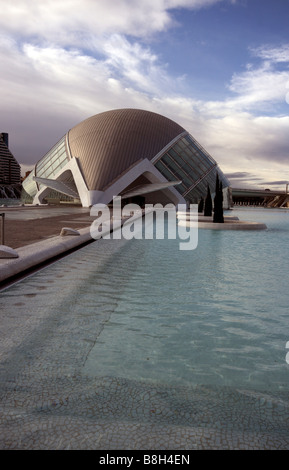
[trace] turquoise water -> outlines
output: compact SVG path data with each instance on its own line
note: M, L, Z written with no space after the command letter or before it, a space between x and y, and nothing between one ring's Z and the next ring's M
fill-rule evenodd
M86 362L85 373L93 375L107 375L175 384L209 384L251 388L261 390L288 390L289 380L289 365L285 362L286 351L285 346L289 336L288 308L289 304L289 291L287 286L289 218L289 211L257 210L240 210L233 213L243 220L258 220L266 223L269 230L236 232L203 230L199 232L199 240L197 250L180 252L176 240L131 241L129 253L122 259L124 274L116 274L122 278L121 289L118 289L118 278L111 273L111 286L118 297L116 306Z
M197 249L190 251L179 251L179 240L98 240L0 293L1 330L0 357L0 389L2 415L9 415L3 426L1 441L6 449L21 436L20 448L39 448L42 434L26 447L22 444L38 425L43 433L44 418L55 421L46 422L44 448L58 444L74 422L88 434L89 426L119 426L118 442L111 443L103 429L90 447L98 449L100 435L106 436L101 448L119 448L124 424L131 429L127 441L131 447L139 428L142 436L156 432L154 426L162 426L155 435L168 437L167 428L172 425L170 433L180 432L179 447L167 437L169 447L157 447L156 436L151 448L289 448L289 365L286 361L286 344L289 339L288 239L289 233L289 210L240 208L227 213L241 219L259 221L267 224L268 230L252 231L229 231L199 230ZM49 428L54 439L63 424L63 436L50 445L47 436ZM26 418L19 422L15 419L23 413Z

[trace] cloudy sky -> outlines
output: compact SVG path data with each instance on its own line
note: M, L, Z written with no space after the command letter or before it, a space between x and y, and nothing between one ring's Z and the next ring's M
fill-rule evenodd
M43 2L36 0L0 0L1 15L0 20L0 132L8 132L10 149L25 171L44 155L70 128L89 116L112 109L126 107L150 110L171 118L189 131L217 161L235 187L263 187L284 189L289 179L289 0L47 0Z

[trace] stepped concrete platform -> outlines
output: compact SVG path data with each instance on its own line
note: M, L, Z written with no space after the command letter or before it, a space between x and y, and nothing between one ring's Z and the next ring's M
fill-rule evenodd
M261 223L257 222L247 221L242 221L237 218L239 217L229 216L224 216L224 223L217 223L213 222L213 216L204 216L200 214L198 216L198 228L202 229L223 230L263 230L267 229L266 224ZM197 221L190 219L189 215L187 216L184 215L179 217L179 224L183 226L193 226Z

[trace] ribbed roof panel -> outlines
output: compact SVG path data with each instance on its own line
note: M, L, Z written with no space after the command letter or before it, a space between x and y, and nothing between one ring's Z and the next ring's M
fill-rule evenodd
M161 115L147 111L136 109L119 109L98 114L89 118L72 128L68 134L68 140L72 157L78 158L89 190L101 190L138 160L146 158L150 160L158 153L171 141L185 130L173 121Z

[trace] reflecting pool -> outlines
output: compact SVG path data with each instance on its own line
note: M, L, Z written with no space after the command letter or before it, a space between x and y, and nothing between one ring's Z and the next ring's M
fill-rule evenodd
M198 247L191 251L179 251L179 240L99 240L1 292L1 363L0 376L1 398L0 448L165 449L250 449L289 448L289 365L286 361L286 344L289 339L289 323L288 316L289 294L287 275L288 255L289 211L281 209L240 209L228 213L241 219L264 222L269 229L258 231L231 231L199 230Z

